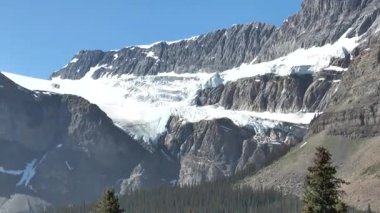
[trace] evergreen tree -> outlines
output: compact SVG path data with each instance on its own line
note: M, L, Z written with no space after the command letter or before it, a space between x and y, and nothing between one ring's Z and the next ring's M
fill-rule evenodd
M104 194L103 196L96 206L95 212L98 213L121 213L125 211L120 208L120 206L119 201L115 194L113 190L107 190Z
M305 180L305 190L303 198L304 206L303 213L340 213L347 212L347 208L346 204L342 200L342 196L344 193L340 188L342 184L346 184L347 183L343 180L335 177L337 172L336 167L332 166L331 155L326 149L322 147L317 147L316 152L314 160L314 165L308 168L308 173Z

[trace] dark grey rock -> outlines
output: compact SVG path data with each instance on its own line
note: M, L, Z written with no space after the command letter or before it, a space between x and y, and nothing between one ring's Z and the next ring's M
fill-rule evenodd
M26 164L34 161L35 175L31 178L29 183L25 182L17 185L21 179L22 175L13 175L0 173L0 196L9 196L15 193L25 194L40 197L53 204L67 204L85 201L92 201L98 197L107 186L113 187L118 185L118 180L129 176L133 168L145 158L150 153L144 149L125 132L113 125L112 121L98 107L79 97L73 96L52 94L48 95L38 92L31 92L15 84L0 73L0 116L1 120L0 131L0 159L1 167L6 170L22 170L26 168Z
M83 77L90 69L92 67L96 66L103 57L105 57L105 52L98 50L94 50L96 51L81 51L74 56L72 60L73 63L69 63L64 69L68 71L66 72L62 72L58 71L53 73L51 77L56 77L59 75L61 78L66 79L66 78L73 79L79 79Z
M332 72L320 72L317 76L307 75L296 75L284 76L266 75L243 79L233 82L228 82L224 85L213 88L208 88L198 91L194 103L199 106L212 105L220 105L227 109L258 111L282 112L286 113L303 111L308 112L323 111L329 99L329 92L335 92L331 90L334 80L340 80L340 74Z

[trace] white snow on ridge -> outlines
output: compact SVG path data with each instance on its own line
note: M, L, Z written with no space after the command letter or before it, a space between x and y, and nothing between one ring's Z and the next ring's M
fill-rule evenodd
M184 39L177 40L173 41L165 41L165 43L167 43L169 45L177 43L184 41L193 41L197 40L200 36L192 36L192 37Z
M137 47L143 49L148 49L154 46L163 42L165 41L157 41L159 42L155 42L151 44L147 44L143 45L145 44L139 45L135 45L127 47L128 48L132 48Z
M143 49L148 49L156 45L161 43L165 43L169 45L177 43L184 41L194 41L200 37L201 36L192 36L192 37L184 39L177 40L173 41L159 41L151 44L141 45L134 45L126 48L130 48L137 47Z
M335 44L327 44L321 47L312 47L308 49L299 49L283 57L270 61L256 64L252 63L248 64L244 64L239 67L228 70L222 73L222 76L225 81L235 81L239 79L244 78L271 73L282 76L286 76L292 74L313 73L318 72L324 69L332 69L338 71L345 71L347 70L339 67L329 66L332 58L345 58L345 53L349 53L359 45L360 37L347 38L345 33Z
M66 167L67 165L68 170L70 170L70 171L74 169L70 166L70 165L68 161L65 161Z

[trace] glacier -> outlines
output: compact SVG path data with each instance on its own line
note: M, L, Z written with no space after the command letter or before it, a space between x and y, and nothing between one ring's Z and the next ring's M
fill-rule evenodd
M243 64L238 67L218 73L203 73L205 72L178 74L173 72L165 73L160 73L156 75L136 76L128 74L117 76L105 75L95 80L91 76L99 69L104 68L113 69L109 64L99 64L91 68L84 77L78 80L63 79L56 77L50 80L38 79L19 75L7 72L1 72L18 84L37 93L45 92L64 94L70 94L80 96L97 105L111 118L116 125L132 135L136 139L151 143L155 142L156 138L166 131L167 122L171 116L178 116L185 122L195 122L220 118L229 118L236 124L240 126L253 126L257 129L276 126L283 122L298 124L307 124L321 112L305 113L301 112L285 114L286 113L255 112L228 110L215 106L196 107L192 103L197 90L216 86L241 79L270 73L283 76L306 73L315 73L327 68L345 72L343 68L330 66L331 58L343 58L360 44L360 37L346 38L346 34L335 43L319 47L312 47L308 49L300 49L283 57L268 62ZM148 52L148 56L157 57ZM74 59L69 63L77 63ZM114 60L119 59L116 54Z

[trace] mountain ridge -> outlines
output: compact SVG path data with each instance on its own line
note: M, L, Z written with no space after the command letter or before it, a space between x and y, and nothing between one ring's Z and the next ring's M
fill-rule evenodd
M111 186L121 193L126 193L130 190L146 189L175 184L184 185L219 179L253 166L260 173L251 179L270 184L278 178L265 179L260 176L274 166L286 161L287 157L306 146L309 151L307 140L320 134L337 129L338 136L349 137L361 132L349 131L360 126L360 130L370 127L377 136L377 114L368 109L364 115L359 109L339 111L337 107L349 103L357 108L377 94L377 89L367 90L365 80L371 80L370 85L377 87L377 52L371 49L368 62L363 65L357 61L366 61L364 55L377 43L380 0L349 0L345 1L323 0L304 0L301 11L291 17L280 27L257 23L236 26L174 43L161 42L150 46L130 47L115 51L80 51L67 66L52 74L51 80L37 80L4 73L0 75L1 118L8 120L0 126L0 142L8 146L10 150L3 150L0 160L4 167L0 172L0 181L7 190L0 190L0 196L9 196L19 193L46 199L47 203L68 205L84 198L94 200L106 186ZM29 175L25 187L20 189L16 186L21 174ZM9 161L9 154L18 151L24 154L16 161ZM301 175L290 181L300 190ZM283 178L291 177L287 170L277 169ZM31 176L30 170L24 167L29 165L35 170L35 174ZM303 163L293 162L292 166L305 167ZM290 122L283 122L283 117L290 115ZM312 121L308 132L305 123ZM275 164L261 168L277 159ZM360 96L364 100L357 101L355 96ZM270 114L260 118L259 114ZM85 179L85 185L78 184ZM290 150L290 154L280 158ZM22 86L17 86L11 79ZM106 183L99 183L99 178Z
M290 17L279 27L258 22L242 25L235 25L230 28L218 30L188 39L180 40L174 43L160 42L149 45L127 47L117 51L80 51L73 59L76 63L71 63L57 72L53 73L51 77L58 77L66 79L78 79L84 76L91 68L98 64L108 65L91 75L96 79L105 75L119 75L123 74L144 75L154 75L164 72L187 73L202 72L220 72L240 65L244 63L263 62L278 58L301 48L309 48L313 46L320 46L337 41L345 33L351 28L350 38L356 34L360 36L369 30L378 15L378 10L374 9L379 6L377 1L367 0L353 0L338 2L320 0L318 1L306 1L302 3L301 11ZM222 52L228 52L227 56Z

